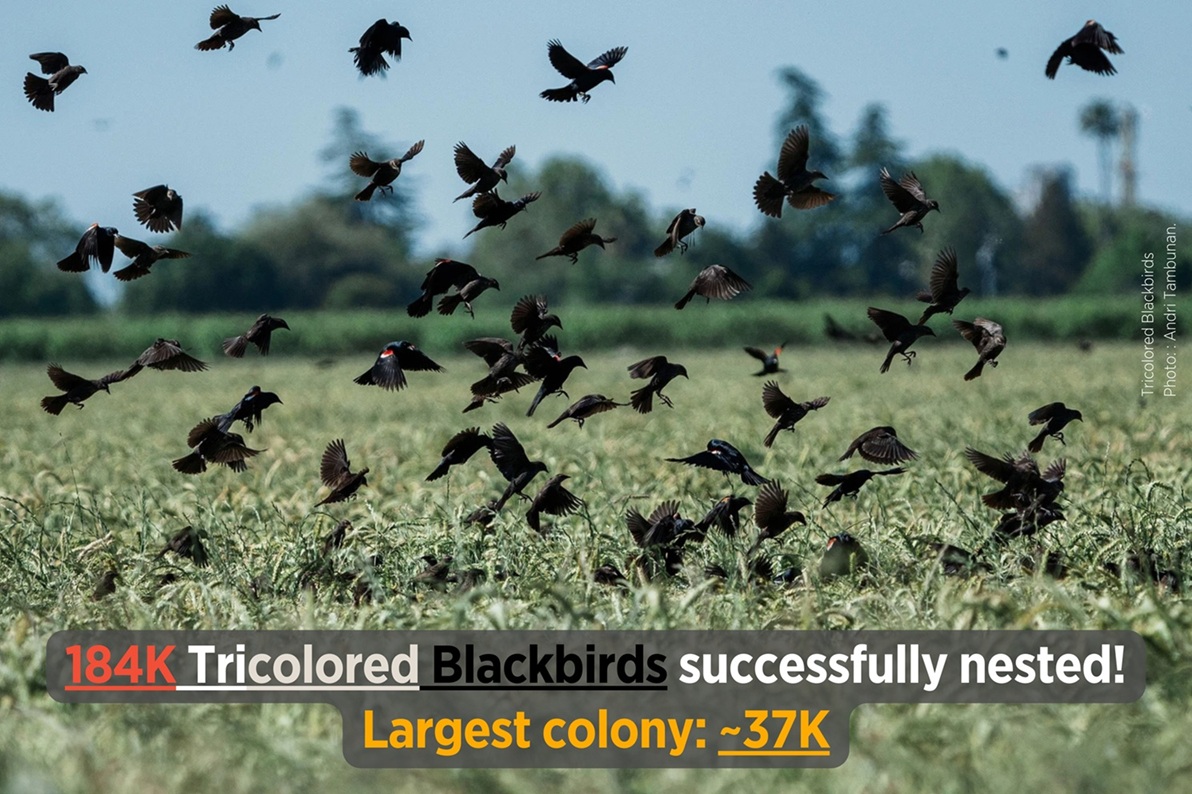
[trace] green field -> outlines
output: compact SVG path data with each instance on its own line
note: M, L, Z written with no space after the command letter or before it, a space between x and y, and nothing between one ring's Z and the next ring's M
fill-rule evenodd
M393 394L352 384L376 353L361 351L332 363L302 358L215 360L203 374L144 372L56 418L40 411L37 401L53 391L41 365L8 364L0 374L0 462L0 777L10 791L307 790L379 785L403 791L669 791L808 788L831 791L1181 790L1187 787L1192 619L1187 599L1147 581L1117 580L1102 566L1146 547L1177 568L1188 545L1190 405L1186 397L1139 399L1139 344L1099 343L1090 349L1011 340L999 366L970 384L960 377L975 359L971 348L921 339L917 361L878 375L882 351L866 345L787 349L781 386L796 399L833 398L767 451L756 363L738 350L620 349L592 354L568 384L572 399L594 391L625 400L633 386L624 368L642 356L664 351L691 372L666 389L677 406L640 417L628 408L547 430L569 401L551 397L527 420L531 389L464 416L468 384L485 374L479 359L437 354L447 373L412 373L408 390ZM660 629L664 628L869 629L1091 628L1136 630L1148 641L1149 691L1129 706L865 706L854 715L851 757L841 770L776 772L632 771L365 772L342 761L338 713L321 706L62 706L44 694L45 639L59 628L292 628ZM622 567L634 548L623 518L629 506L647 513L666 498L677 498L685 515L697 518L730 487L721 475L661 461L697 452L713 436L731 441L767 477L781 481L809 521L766 545L777 566L800 565L809 575L796 587L750 585L735 575L722 584L703 575L710 561L735 569L753 531L734 541L715 534L689 554L682 577L620 589L592 584L591 570L610 559ZM1025 414L1055 399L1084 411L1064 447L1049 439L1040 460L1067 457L1066 519L992 557L993 574L951 578L912 539L929 535L971 548L981 545L998 516L978 500L996 484L970 467L961 453L967 445L998 455L1021 451L1033 433ZM531 454L571 479L587 510L556 521L545 538L529 530L516 499L487 532L460 519L505 486L492 463L479 456L436 483L424 483L444 442L460 428L507 422ZM185 434L199 419L228 410L255 383L283 398L247 441L263 451L241 476L219 466L196 478L174 472L169 461L186 453ZM920 455L908 474L870 482L859 497L823 509L816 473L847 470L836 461L854 435L887 423ZM351 580L304 590L299 581L318 555L320 538L344 517L356 527L332 565L352 574L369 554L383 553L374 604L353 605ZM354 465L370 467L369 486L352 502L320 508L319 457L328 441L342 436ZM877 565L868 578L820 582L814 571L826 537L845 529L860 539ZM414 587L426 553L454 555L456 567L486 569L488 583L465 594ZM208 531L209 568L157 554L170 534L189 523ZM1022 572L1020 556L1061 549L1071 572L1062 580ZM90 600L97 576L113 564L122 572L117 592L98 602ZM128 362L82 363L62 355L65 368L94 378ZM266 573L273 589L257 599L249 583ZM157 589L167 571L178 581Z

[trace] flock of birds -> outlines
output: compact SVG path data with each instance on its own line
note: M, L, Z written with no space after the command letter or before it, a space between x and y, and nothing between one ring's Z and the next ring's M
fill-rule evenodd
M744 556L744 572L751 578L791 582L802 574L795 569L776 572L759 549L807 517L789 507L789 492L753 469L739 449L723 439L711 439L703 450L667 461L719 471L759 490L755 500L733 493L716 499L703 519L684 518L676 501L665 501L647 516L631 508L624 519L640 552L626 562L646 578L678 573L686 547L703 540L714 529L735 537L742 529L741 511L752 504L757 534ZM471 340L464 346L483 360L488 372L473 384L465 413L537 383L527 417L550 395L568 396L564 387L575 369L587 367L579 355L564 356L552 329L563 327L544 295L525 295L514 304L509 322L517 341L494 337ZM1040 430L1023 453L998 457L968 447L964 456L979 471L1002 485L981 501L1002 513L990 537L999 541L1032 534L1064 517L1059 504L1066 464L1062 458L1041 469L1034 457L1049 436L1064 442L1063 430L1083 415L1057 401L1030 412L1026 419ZM498 422L488 434L473 426L450 437L427 481L436 481L484 450L508 483L503 492L466 518L487 527L515 495L529 503L525 519L532 530L546 533L542 515L564 516L582 509L584 501L565 486L569 474L553 474L532 498L525 492L548 465L531 457L509 426ZM240 473L257 454L233 428L239 421L250 434L279 396L254 385L229 411L199 421L186 436L187 453L172 462L176 471L195 476L218 464ZM916 323L893 311L870 306L867 314L890 346L879 371L885 374L897 354L911 364L917 338L936 335L927 323L934 314L951 314L971 290L959 286L957 254L950 248L939 252L926 289L916 297L928 306ZM828 176L808 167L811 141L807 126L798 126L783 140L775 171L759 175L752 190L756 207L764 215L780 219L785 205L802 212L826 205L837 197L814 184ZM456 171L467 187L455 200L469 199L477 223L464 237L486 228L502 228L542 195L535 191L510 202L498 196L517 148L509 145L489 165L461 141L453 148ZM208 365L184 351L179 341L161 338L127 368L90 380L50 363L47 373L60 394L43 398L42 408L54 415L148 369L204 372ZM75 250L57 263L64 272L84 272L95 263L107 274L117 249L132 261L113 274L123 282L147 276L159 260L188 258L190 253L125 237L117 229L95 223L84 232ZM903 474L917 455L888 425L858 435L838 460L861 459L891 468L820 474L815 482L830 489L823 506L858 494L871 479ZM628 365L629 378L644 381L623 403L601 394L587 394L570 404L548 427L572 420L580 427L595 416L625 406L647 415L657 402L675 407L663 389L688 370L662 354ZM440 258L426 275L419 295L407 308L410 317L428 316L438 296L438 314L450 315L501 285L465 262ZM616 83L612 68L626 58L627 47L613 47L585 65L554 39L548 43L548 61L569 83L540 93L548 102L587 102L601 82ZM406 372L443 372L431 356L406 340L388 343L355 383L397 392L408 386ZM1051 55L1044 73L1052 79L1063 60L1104 76L1116 72L1104 53L1122 53L1114 36L1092 20ZM921 230L929 212L941 210L912 171L897 180L883 167L878 183L899 216L881 235L912 227ZM413 40L407 27L381 19L369 27L350 51L362 76L382 74L402 55L402 40ZM31 54L47 78L28 73L24 93L35 108L53 112L56 97L87 71L56 51ZM319 474L328 491L318 506L346 501L367 485L368 468L353 468L344 439L334 439L323 452ZM405 165L422 152L425 141L418 140L399 158L375 160L361 150L349 156L349 170L368 181L354 199L365 202L390 192ZM762 441L766 448L831 399L826 396L796 402L772 378L762 385L762 409L775 422ZM134 217L151 232L166 233L183 227L183 199L164 183L134 194ZM978 359L963 379L979 378L986 366L996 367L1007 340L999 323L979 317L951 324L977 351ZM238 39L281 15L245 18L223 5L210 12L212 35L195 45L199 51L233 50ZM700 272L674 307L681 310L694 298L730 300L751 286L726 266L713 265ZM818 569L823 579L865 570L870 558L858 540L844 531L830 538ZM595 232L596 218L581 219L562 233L558 245L537 258L566 257L574 264L583 250L616 242ZM285 320L262 313L246 332L224 340L225 355L241 358L250 344L267 356L273 331L290 328ZM687 238L706 224L690 207L671 220L655 256L687 251ZM419 583L474 585L482 571L452 571L452 559L428 556ZM930 545L948 573L969 573L987 566L979 554L931 540ZM202 532L186 526L162 549L206 564ZM763 363L758 377L779 373L780 346L769 353L750 346L744 350ZM322 542L321 565L343 543L351 523L342 520ZM623 585L628 578L610 561L594 571L597 582ZM113 591L118 572L106 571L95 592L96 599ZM357 579L357 598L369 595L363 572ZM707 573L727 577L729 571L713 564Z

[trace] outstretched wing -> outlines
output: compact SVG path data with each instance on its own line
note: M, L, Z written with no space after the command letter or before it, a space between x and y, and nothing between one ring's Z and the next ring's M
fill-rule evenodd
M588 71L587 67L564 48L558 39L548 42L548 57L552 66L562 75L567 78L573 80L577 79Z
M782 146L780 152L777 169L779 179L785 182L792 182L793 176L805 170L809 152L809 134L807 125L801 125L789 133Z

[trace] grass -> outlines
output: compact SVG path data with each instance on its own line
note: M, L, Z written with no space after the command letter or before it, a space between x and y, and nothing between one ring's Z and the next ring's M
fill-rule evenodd
M212 361L212 372L195 375L146 371L56 418L39 411L38 399L53 390L40 365L5 365L0 383L5 419L0 458L0 776L9 790L308 790L381 785L401 791L723 791L744 786L841 791L1179 790L1187 779L1192 621L1186 598L1142 581L1117 581L1102 566L1146 546L1177 565L1187 545L1190 413L1187 398L1139 400L1137 345L1100 343L1090 350L1012 340L1000 367L970 384L960 378L974 358L971 349L922 340L916 365L878 375L881 351L865 346L788 348L780 383L797 400L828 394L832 402L766 451L760 441L771 423L762 410L755 362L739 351L665 350L692 373L666 389L677 405L643 417L626 409L546 430L568 401L552 397L528 420L529 390L465 416L467 384L484 374L479 360L443 355L446 374L412 373L408 390L394 394L351 384L374 354L360 351L331 365L300 357ZM851 757L842 769L829 771L359 771L341 760L339 715L320 706L62 706L45 696L43 668L46 638L61 628L876 629L1084 628L1137 630L1148 642L1149 687L1141 702L1125 706L865 706L854 714ZM630 505L646 513L665 498L679 498L684 515L698 516L729 487L721 475L661 461L701 450L711 436L730 440L767 476L782 481L810 522L767 544L777 566L799 565L811 572L803 586L787 588L708 582L701 571L708 561L733 566L751 537L735 542L717 535L690 555L682 577L620 590L594 585L590 571L608 559L621 564L633 549L622 515ZM1021 450L1032 435L1026 412L1055 399L1083 410L1086 420L1069 429L1066 448L1049 440L1041 458L1068 457L1066 521L997 559L994 573L969 579L945 577L910 539L927 534L971 548L980 544L997 516L978 501L993 485L963 460L965 445L997 454ZM533 457L542 459L588 501L584 513L557 520L545 539L527 529L519 504L504 512L488 533L459 519L504 487L493 465L479 457L436 483L423 483L443 443L459 428L507 422ZM248 443L263 451L240 476L220 467L196 478L175 473L168 461L185 453L185 432L200 419L226 410L255 382L283 397ZM888 423L921 455L907 475L871 481L859 498L823 510L815 474L846 469L835 460L855 434ZM333 564L350 573L371 553L384 554L376 603L353 606L350 583L304 590L298 580L318 553L319 539L344 517L355 527ZM319 508L318 458L328 441L343 437L354 465L371 467L370 484L354 502ZM844 529L861 539L878 566L869 581L819 582L813 571L826 537ZM411 583L425 553L454 555L457 566L518 572L465 594L415 589ZM570 396L597 391L624 400L632 386L624 367L654 350L617 349L588 354L588 370L576 371ZM189 523L209 531L210 567L157 556L169 534ZM1018 555L1061 548L1072 572L1062 581L1021 572ZM98 603L89 599L98 574L114 563L123 575L117 592ZM94 377L128 362L84 363L63 356L66 369ZM273 591L256 600L249 582L267 572ZM165 572L177 573L178 582L156 588Z

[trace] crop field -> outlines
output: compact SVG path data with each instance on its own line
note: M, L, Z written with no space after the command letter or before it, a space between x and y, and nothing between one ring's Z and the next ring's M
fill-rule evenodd
M971 347L925 339L914 364L877 373L885 349L862 344L787 348L778 382L795 400L832 397L767 450L761 441L773 422L762 409L758 363L736 348L712 352L663 348L691 374L665 388L675 404L644 416L625 408L547 429L570 401L551 396L527 419L533 386L465 415L469 384L485 374L479 359L429 350L447 372L408 372L409 388L394 393L352 384L376 352L336 358L215 358L203 345L192 351L212 364L205 374L145 371L55 418L39 410L40 397L55 393L40 364L7 364L0 377L0 778L10 790L341 790L354 786L414 791L664 792L811 789L827 791L1181 790L1192 771L1186 740L1192 729L1192 617L1186 595L1147 577L1113 576L1105 566L1147 549L1186 579L1192 469L1188 465L1192 409L1186 397L1140 399L1138 345L1010 342L998 368L967 384L961 377L977 358ZM1136 705L865 705L854 714L851 758L838 771L361 771L342 761L338 713L326 706L64 706L45 695L44 660L46 638L60 628L215 628L890 629L1084 628L1137 630L1148 644L1148 691ZM712 437L733 442L761 475L781 482L808 521L761 546L775 570L802 569L792 584L761 583L745 575L744 554L756 531L749 519L736 539L714 532L688 551L679 575L644 582L627 560L637 552L624 520L630 507L646 514L668 498L695 520L729 491L753 497L757 490L718 473L663 461L699 452ZM1021 452L1034 434L1027 412L1059 399L1085 416L1065 430L1066 446L1048 438L1039 463L1066 457L1064 520L1002 547L986 542L999 516L979 499L999 486L965 461L966 445L997 456ZM524 503L514 498L488 529L462 519L506 485L484 452L436 482L424 482L447 439L462 428L507 423L534 459L542 459L586 504L574 516L544 516L544 535L527 527ZM198 477L177 473L169 462L187 453L186 432L199 420L229 410L253 383L282 397L246 441L260 452L242 475L216 465ZM853 438L877 425L891 425L918 455L903 476L875 478L858 495L827 507L816 474L882 466L838 459ZM627 365L661 350L627 348L590 354L566 385L572 400L590 392L628 401ZM315 507L328 491L318 480L321 451L336 438L344 439L353 467L369 467L368 484L352 501ZM828 537L847 530L868 550L873 569L830 581L820 580L817 566ZM924 537L982 550L991 570L966 577L945 576ZM486 578L470 589L416 585L424 555L452 556L456 572L481 569ZM188 524L205 531L209 566L160 552L171 535ZM65 369L95 378L128 362L74 361L62 356ZM321 561L322 538L343 518L353 523L342 547ZM592 571L610 561L631 578L625 588L596 584ZM1023 567L1053 551L1068 567L1062 579ZM112 568L120 572L114 593L93 601L97 578ZM373 590L372 602L353 603L359 577ZM704 573L713 562L730 572L723 580Z

